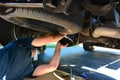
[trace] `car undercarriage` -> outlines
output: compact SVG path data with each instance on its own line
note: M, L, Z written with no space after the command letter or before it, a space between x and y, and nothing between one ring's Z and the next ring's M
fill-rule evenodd
M120 0L0 0L0 32L1 32L0 36L0 40L1 44L5 45L6 44L10 41L15 39L24 37L29 36L33 37L44 36L51 34L55 35L56 34L66 34L72 39L74 43L73 46L78 44L83 43L83 48L88 51L93 51L94 49L93 45L98 46L100 46L110 48L120 49Z

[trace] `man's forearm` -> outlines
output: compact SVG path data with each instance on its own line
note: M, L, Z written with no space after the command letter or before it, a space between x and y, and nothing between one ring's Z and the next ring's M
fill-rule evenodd
M60 60L60 54L61 48L60 47L56 47L54 54L49 64L47 64L39 65L35 70L33 74L33 76L37 76L45 74L56 70L59 64Z
M50 62L50 65L52 65L57 68L59 64L60 60L60 55L61 49L58 45L58 47L56 47L54 54Z
M63 38L65 36L61 35L55 36L50 35L48 36L47 36L36 38L32 41L32 45L37 47L41 46L54 42L56 42Z

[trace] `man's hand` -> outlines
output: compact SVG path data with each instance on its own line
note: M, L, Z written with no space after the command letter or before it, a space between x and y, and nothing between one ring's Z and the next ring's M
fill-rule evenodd
M56 49L57 48L61 49L67 47L68 45L69 44L63 45L58 41L56 45Z

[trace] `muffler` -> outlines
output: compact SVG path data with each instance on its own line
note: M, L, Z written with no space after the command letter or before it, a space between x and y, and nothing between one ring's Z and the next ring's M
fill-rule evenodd
M115 28L111 27L113 28L109 27L98 27L93 31L92 36L96 38L103 36L106 37L108 37L120 39L120 28Z

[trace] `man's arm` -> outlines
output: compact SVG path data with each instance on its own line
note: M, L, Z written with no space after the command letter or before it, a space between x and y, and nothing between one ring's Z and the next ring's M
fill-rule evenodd
M53 42L57 42L63 38L65 36L61 34L61 35L52 36L52 35L41 37L35 38L32 42L31 44L36 47L42 46Z
M61 48L66 47L62 45L58 42L56 46L54 54L49 64L45 64L41 65L38 66L33 73L33 76L37 76L45 74L56 70L59 64L60 60L60 54Z

